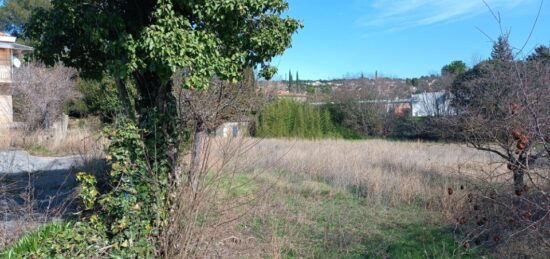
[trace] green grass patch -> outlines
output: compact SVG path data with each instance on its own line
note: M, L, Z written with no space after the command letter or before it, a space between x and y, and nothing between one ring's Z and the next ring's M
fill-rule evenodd
M45 240L49 239L53 239L57 237L61 233L68 230L73 227L73 223L60 221L45 225L32 232L25 235L17 241L17 242L0 253L0 258L22 258L27 255L31 254L35 252L39 252Z
M265 174L255 178L255 184L272 186L270 196L272 210L257 213L241 225L241 230L253 235L263 242L268 243L274 240L284 240L280 253L283 258L461 258L476 255L471 251L465 251L455 240L451 229L444 225L439 215L417 206L390 207L381 205L370 204L353 189L338 188L326 183L300 177L296 174L286 173L280 176Z

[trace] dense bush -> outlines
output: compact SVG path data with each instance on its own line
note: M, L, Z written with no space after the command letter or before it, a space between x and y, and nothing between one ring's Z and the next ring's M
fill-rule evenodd
M256 136L261 137L289 137L304 138L345 137L349 135L339 127L334 124L330 111L326 108L313 106L295 101L284 99L271 104L267 105L259 115L256 124Z
M451 122L449 118L439 117L414 117L409 114L396 114L392 112L388 112L384 106L373 104L360 104L350 101L342 104L332 105L328 108L333 119L334 124L341 129L345 129L359 137L363 138L368 137L413 140L417 139L435 141L454 141L459 140L456 135L450 132L447 124Z
M67 112L72 116L77 117L85 117L89 115L99 116L104 122L110 122L114 121L115 117L123 111L123 104L119 96L115 82L111 77L104 77L100 80L90 80L78 79L76 86L76 90L80 93L81 97L68 104L66 108ZM130 93L134 95L133 87L129 87Z

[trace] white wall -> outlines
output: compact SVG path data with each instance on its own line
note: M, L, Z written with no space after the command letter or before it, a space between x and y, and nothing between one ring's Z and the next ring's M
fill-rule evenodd
M5 126L9 126L7 125L13 123L13 113L12 96L10 95L0 95L0 127Z
M443 92L429 92L427 93L416 94L412 95L412 116L417 117L440 116L451 115L453 114L453 110L450 104L452 97L449 93Z

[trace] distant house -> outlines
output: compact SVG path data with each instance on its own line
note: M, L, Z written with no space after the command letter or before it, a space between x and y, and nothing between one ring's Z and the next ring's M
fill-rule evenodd
M242 137L249 136L249 122L226 122L217 128L215 135L218 137L222 137L226 138L231 137Z
M33 50L33 48L23 45L15 43L16 38L4 33L0 33L0 127L9 127L13 122L13 113L12 90L12 80L13 68L16 68L20 66L22 57L25 52L29 52Z
M427 92L419 94L413 94L411 98L412 114L413 117L445 116L454 114L454 110L450 105L452 97L452 94L446 91L441 91L437 92Z

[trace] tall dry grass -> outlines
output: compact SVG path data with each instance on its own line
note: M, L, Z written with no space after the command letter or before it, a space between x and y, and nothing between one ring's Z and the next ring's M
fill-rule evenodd
M373 205L391 206L397 208L407 205L419 205L442 216L449 223L453 225L460 243L467 247L483 245L491 249L496 255L505 257L532 256L536 258L547 253L549 246L548 231L550 210L532 202L531 200L545 200L539 193L525 191L524 196L516 196L512 191L512 175L505 162L490 153L474 149L465 145L422 142L396 142L380 140L353 141L337 140L263 140L251 139L238 141L225 139L215 139L211 162L215 161L227 154L232 154L236 157L222 167L236 171L284 178L286 182L294 176L304 190L310 187L303 185L309 183L314 184L320 182L346 190L361 196L361 200ZM530 175L530 184L549 190L548 179L541 176ZM258 205L270 209L269 199L264 199L265 204ZM270 215L265 210L261 215ZM303 182L304 178L313 180ZM543 166L536 170L544 170Z
M103 138L94 130L86 128L77 128L68 130L66 135L62 136L54 134L49 131L27 131L19 129L0 129L0 150L12 150L14 149L27 151L35 155L52 156L77 155L81 155L93 153L96 154L102 153L107 144L107 140Z
M463 145L420 142L396 142L381 140L349 141L343 140L277 140L269 139L258 141L250 138L248 148L240 142L241 148L247 149L232 160L232 167L242 171L265 171L276 173L298 174L326 182L339 187L348 188L372 202L395 205L406 204L441 196L451 186L461 186L463 177L477 177L482 167L486 171L493 171L498 167L496 158L485 152L478 151ZM228 151L226 145L228 140L219 139L214 141L217 147L212 154L211 162Z
M360 196L361 200L378 208L386 206L400 207L404 205L421 204L444 214L449 219L461 204L447 194L447 187L458 189L467 182L463 178L477 176L479 167L487 168L495 159L489 155L461 145L418 142L393 142L381 140L352 141L338 140L283 140L243 138L211 138L207 146L208 159L204 163L199 191L195 194L185 187L175 193L177 204L172 211L172 217L166 240L167 254L176 257L250 257L255 258L280 256L283 248L293 247L297 248L310 242L307 230L293 229L292 225L267 227L269 240L260 240L255 232L241 228L261 219L276 218L282 222L301 222L305 225L316 224L311 218L319 201L314 197L330 197L350 192ZM343 225L334 233L328 230L325 241L330 243L332 239L351 244L362 236L349 229L354 223L348 223L341 211L330 211L325 220ZM303 211L291 212L282 200L296 194L296 199L305 202ZM282 228L289 233L283 239L276 234ZM368 207L356 209L366 216L370 213Z

